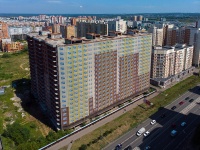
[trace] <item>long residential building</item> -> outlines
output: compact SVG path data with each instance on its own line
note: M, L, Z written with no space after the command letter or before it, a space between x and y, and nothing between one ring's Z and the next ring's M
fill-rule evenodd
M60 34L50 34L47 32L43 32L39 35L34 33L28 35L28 43L30 63L31 79L31 91L44 111L48 114L51 121L56 129L65 129L82 123L85 119L93 117L113 108L114 107L147 90L150 85L150 71L152 39L151 34L146 34L124 35L118 32L114 32L109 36L102 36L95 34L88 34L87 38L74 38L62 39Z
M83 21L79 21L81 22L76 22L77 32L77 37L86 37L87 33L94 33L102 35L108 35L108 24L104 22L96 21L91 21L87 22Z

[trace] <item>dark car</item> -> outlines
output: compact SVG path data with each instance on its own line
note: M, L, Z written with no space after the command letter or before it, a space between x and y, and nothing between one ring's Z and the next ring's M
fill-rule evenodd
M172 126L171 124L172 128L176 128L176 124L172 124Z
M122 148L122 144L118 144L115 148L115 150L121 150Z
M195 99L190 99L189 102L193 102L194 100Z
M174 106L170 109L175 110L176 108L176 106Z
M185 100L189 100L189 97L186 97Z
M162 114L161 117L162 118L166 117L166 115L164 114Z
M182 101L178 103L180 104L178 105L181 105L185 103Z
M128 147L123 150L133 150L133 148L129 145Z

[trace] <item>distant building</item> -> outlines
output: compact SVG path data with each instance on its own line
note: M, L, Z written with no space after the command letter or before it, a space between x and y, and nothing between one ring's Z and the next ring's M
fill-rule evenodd
M186 27L185 32L185 38L184 42L189 45L194 45L194 36L197 32L198 31L200 30L199 28L191 27Z
M1 22L0 23L0 40L4 38L9 38L8 27L7 23Z
M197 67L199 67L200 65L200 31L197 31L197 33L195 33L194 44L194 50L193 61L193 65Z
M137 21L142 21L143 20L143 16L142 15L138 15L140 16L137 16Z
M152 46L163 46L163 35L164 37L163 33L163 29L162 28L160 29L156 27L152 27L147 30L149 31L147 32L152 33Z
M10 43L3 43L2 46L2 51L5 52L15 52L23 50L24 46L25 45L19 42L12 42Z
M53 24L52 25L52 33L60 33L60 24L55 23Z
M60 25L60 33L61 33L63 38L66 38L77 37L77 30L75 26L67 25Z
M108 31L118 31L124 33L128 32L127 31L127 26L126 21L125 21L121 19L122 20L108 21Z
M108 35L108 24L104 22L96 21L84 22L81 21L76 23L77 25L77 37L86 37L87 33L93 33L103 35Z

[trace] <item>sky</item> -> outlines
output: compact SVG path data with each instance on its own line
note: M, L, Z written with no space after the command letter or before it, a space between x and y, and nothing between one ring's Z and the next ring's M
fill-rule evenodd
M128 13L126 14L143 13L172 13L176 12L189 13L200 13L200 0L0 0L0 13L12 13L45 14L121 14Z

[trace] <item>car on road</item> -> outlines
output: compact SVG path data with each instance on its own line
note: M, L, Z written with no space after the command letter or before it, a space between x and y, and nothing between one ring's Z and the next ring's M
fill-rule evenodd
M176 130L172 130L171 133L172 138L173 137L177 135L177 131Z
M182 122L181 125L182 127L186 126L186 122Z
M181 105L185 103L182 101L178 103L180 104L178 105Z
M176 108L176 106L174 106L170 109L175 110Z
M128 147L123 150L133 150L133 148L129 145Z
M115 148L115 150L122 150L122 144L118 144Z
M148 150L152 148L150 146L146 146L144 149L144 150Z
M137 136L141 136L146 130L143 126L136 134Z
M194 99L190 99L189 101L190 103L194 101Z
M171 126L173 127L171 128L176 128L176 124L173 123Z
M189 100L189 97L186 97L185 100Z
M156 123L156 120L152 120L150 124L152 125Z
M164 113L161 115L161 118L167 117L166 116Z
M145 138L146 137L151 133L148 131L146 131L144 134Z

